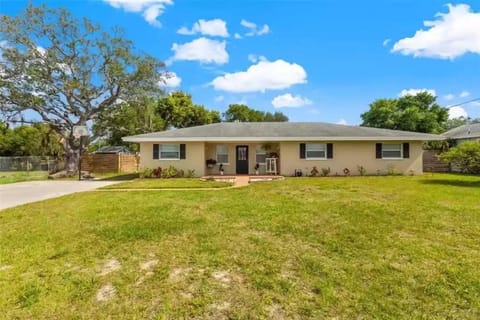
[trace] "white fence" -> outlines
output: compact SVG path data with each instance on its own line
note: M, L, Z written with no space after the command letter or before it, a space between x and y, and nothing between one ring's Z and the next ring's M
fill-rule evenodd
M0 157L0 171L47 171L51 173L57 172L64 169L65 165L64 161L48 157L34 156L26 156L24 157Z

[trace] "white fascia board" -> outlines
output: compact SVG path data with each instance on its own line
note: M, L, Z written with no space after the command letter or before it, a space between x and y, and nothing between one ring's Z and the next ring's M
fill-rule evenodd
M133 136L131 137L125 137L121 139L126 142L138 142L136 143L145 142L264 142L268 141L277 142L289 142L294 141L298 142L307 141L440 141L446 138L442 136L425 138L419 137L401 137L403 136L389 137L380 136L374 137L299 137L175 137L137 137Z

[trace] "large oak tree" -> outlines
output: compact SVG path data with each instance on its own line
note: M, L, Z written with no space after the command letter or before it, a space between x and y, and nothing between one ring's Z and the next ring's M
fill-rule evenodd
M65 140L64 152L67 162L67 171L77 171L79 144L72 134L72 128L77 125L88 125L100 114L116 109L121 105L119 101L135 101L136 97L159 96L161 92L157 84L165 77L162 62L150 56L136 52L131 41L125 39L122 31L118 27L107 32L87 19L76 19L65 9L50 9L43 5L38 7L30 4L23 13L15 17L0 15L0 36L4 41L0 63L0 105L3 115L11 119L27 116L33 112L45 122L52 126Z

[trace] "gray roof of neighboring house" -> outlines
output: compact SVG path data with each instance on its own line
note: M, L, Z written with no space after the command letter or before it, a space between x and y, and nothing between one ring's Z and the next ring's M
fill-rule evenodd
M124 153L128 154L132 153L130 149L128 147L124 146L104 146L95 151L94 153L99 154L104 154L106 153L111 154L115 154Z
M181 129L175 129L166 131L123 137L123 141L134 142L175 141L313 141L317 140L340 141L350 141L355 140L359 141L372 140L405 140L418 141L443 140L444 136L429 134L356 126L352 126L315 122L308 123L294 122L224 122Z
M480 138L480 123L477 123L473 124L467 124L450 130L444 133L443 135L447 137L447 138L456 139Z

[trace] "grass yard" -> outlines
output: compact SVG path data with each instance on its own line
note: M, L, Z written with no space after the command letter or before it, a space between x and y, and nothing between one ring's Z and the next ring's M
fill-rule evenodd
M258 183L245 188L206 191L122 192L87 192L0 211L0 318L99 319L109 318L186 319L323 319L480 319L480 176L439 175L422 177L293 178L282 181Z
M48 172L46 171L0 171L0 184L4 184L11 183L27 181L40 180L44 180L48 178Z
M174 179L139 179L127 182L117 184L105 187L102 189L179 189L202 188L223 188L228 187L232 185L231 183L212 181L203 181L197 178L192 179L186 178L176 178Z

